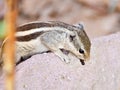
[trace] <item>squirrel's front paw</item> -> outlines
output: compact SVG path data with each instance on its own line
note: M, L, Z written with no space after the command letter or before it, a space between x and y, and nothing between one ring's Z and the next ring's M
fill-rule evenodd
M70 63L70 59L68 58L62 58L60 59L66 63Z

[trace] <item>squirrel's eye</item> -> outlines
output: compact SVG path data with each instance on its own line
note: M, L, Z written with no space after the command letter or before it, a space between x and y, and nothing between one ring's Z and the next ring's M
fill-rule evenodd
M81 49L79 49L79 52L82 54L84 54L84 51Z
M74 36L70 35L70 41L73 41L75 37L75 34Z

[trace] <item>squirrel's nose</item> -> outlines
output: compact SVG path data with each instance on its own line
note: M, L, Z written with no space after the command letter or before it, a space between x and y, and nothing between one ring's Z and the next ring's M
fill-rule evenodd
M81 64L84 65L85 65L85 61L82 59L80 59Z

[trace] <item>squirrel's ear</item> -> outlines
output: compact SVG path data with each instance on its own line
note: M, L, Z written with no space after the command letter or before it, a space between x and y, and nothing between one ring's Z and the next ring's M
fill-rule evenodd
M84 26L83 25L79 23L78 26L81 30L84 30Z
M74 25L82 30L84 30L84 24L82 23L79 23L77 24Z

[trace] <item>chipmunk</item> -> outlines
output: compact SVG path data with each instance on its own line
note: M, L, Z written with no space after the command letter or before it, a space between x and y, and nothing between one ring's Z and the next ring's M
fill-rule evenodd
M63 22L57 21L50 21L48 22L32 22L22 25L18 27L15 35L16 39L15 44L16 47L14 48L16 49L15 52L16 64L18 64L22 61L27 59L33 55L38 54L39 54L50 51L57 55L57 56L61 58L61 60L67 62L65 63L69 63L71 58L69 57L69 53L70 53L75 56L80 60L82 64L85 64L84 61L89 60L90 55L90 51L91 43L87 35L84 30L83 25L79 24L80 25L70 25ZM8 39L9 38L5 39L1 47L1 56L0 63L2 64L5 57L4 54L4 49L3 51L6 41L7 43Z

